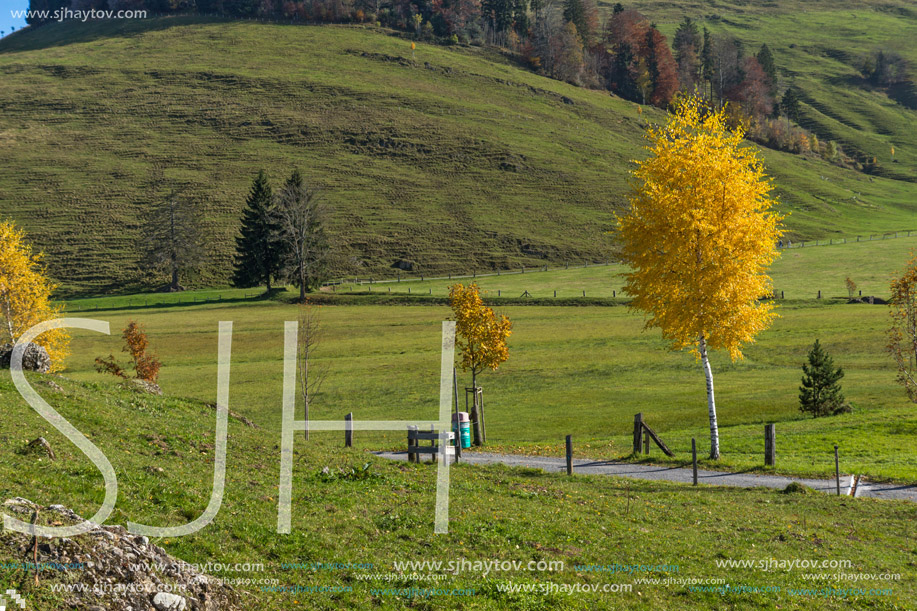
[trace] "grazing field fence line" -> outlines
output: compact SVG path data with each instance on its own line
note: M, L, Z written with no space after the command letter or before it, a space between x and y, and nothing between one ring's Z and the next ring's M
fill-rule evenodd
M471 279L553 271L560 271L570 269L617 265L618 263L608 259L600 262L569 263L559 266L544 265L527 267L523 266L479 273L477 271L435 275L398 276L393 278L357 277L345 276L335 280L322 283L323 287L339 286L344 284L361 286L379 284L434 281ZM850 243L866 242L917 236L917 230L901 230L881 233L865 234L854 236L799 241L781 240L777 247L782 250L808 247L838 245Z
M106 305L74 303L67 304L67 311L71 313L76 312L87 312L113 310L140 307L148 307L153 308L157 307L187 305L223 303L261 298L265 295L262 291L252 293L244 293L242 297L236 296L228 296L225 300L222 294L212 297L208 297L191 295L168 300L157 299L155 293L148 296L135 296L126 300Z
M448 280L463 280L597 267L619 265L620 263L607 259L605 261L577 263L566 263L560 266L545 265L529 267L524 266L480 273L476 271L431 276L423 275L378 279L374 278L344 277L337 280L323 283L322 288L332 288L345 285L360 286L368 286L379 285ZM155 307L218 303L261 298L265 295L262 291L229 296L225 301L220 293L215 297L207 297L190 295L183 298L179 295L174 299L157 299L155 295L130 297L126 302L119 302L104 306L78 303L70 304L67 309L71 312L86 312L110 310L138 307ZM876 241L909 237L917 237L917 230L902 230L845 237L800 241L785 240L778 243L778 248L783 250ZM536 297L526 289L521 297ZM416 293L417 296L432 295L432 289L427 293ZM774 298L784 299L782 290L779 296L775 293ZM814 299L822 299L820 289ZM582 290L582 297L587 298L586 290ZM502 297L502 291L498 290L498 297ZM557 298L556 289L552 297ZM617 298L617 290L612 298Z

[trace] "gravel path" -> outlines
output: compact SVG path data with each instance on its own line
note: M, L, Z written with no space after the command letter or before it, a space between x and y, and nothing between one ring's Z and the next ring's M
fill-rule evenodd
M573 459L573 473L616 476L647 480L661 480L685 483L692 483L692 470L688 468L581 459ZM750 488L759 487L782 489L794 481L816 490L836 495L836 481L751 473L735 473L698 470L698 482L702 484ZM517 467L539 468L549 472L562 472L566 470L566 459L560 458L474 452L467 452L462 455L462 461L471 464L501 464ZM855 496L903 500L917 502L917 484L884 484L872 483L861 479L857 487ZM849 495L855 478L851 475L841 475L841 495ZM377 456L397 460L407 460L407 452L377 452Z

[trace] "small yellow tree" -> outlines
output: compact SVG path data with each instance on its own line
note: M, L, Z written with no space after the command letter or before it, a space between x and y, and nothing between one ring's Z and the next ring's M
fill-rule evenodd
M491 308L484 305L480 295L478 286L474 283L466 287L459 283L450 287L450 303L456 323L456 342L461 352L463 371L471 370L472 376L472 387L476 389L476 376L486 369L496 370L508 357L507 339L511 335L512 323L505 315L497 316ZM481 445L481 430L476 399L471 412L475 445Z
M914 254L902 273L891 282L891 311L892 323L887 335L888 339L887 350L895 361L898 371L897 381L903 385L910 400L917 403L917 254Z
M845 281L846 287L848 291L848 295L850 299L853 299L857 290L857 284L848 276Z
M61 307L51 305L50 296L56 286L47 277L45 268L41 263L42 253L33 254L31 246L25 241L25 234L11 222L0 222L0 321L2 325L0 332L0 343L15 343L22 334L38 323L61 316ZM45 348L51 360L51 371L60 371L63 367L63 361L69 353L69 336L64 329L53 329L36 337L35 342Z
M711 111L695 96L677 101L675 112L665 126L648 129L650 158L637 163L629 209L619 219L622 258L631 268L625 289L633 298L630 307L646 313L646 328L659 327L673 350L689 348L702 362L706 380L711 443L710 458L719 459L719 443L712 373L708 358L708 348L725 349L734 360L742 357L740 347L769 325L775 315L772 303L760 299L771 293L771 282L765 270L779 256L775 245L782 234L779 224L781 217L770 210L776 202L769 198L770 187L754 148L742 147L743 130L727 131L724 110Z

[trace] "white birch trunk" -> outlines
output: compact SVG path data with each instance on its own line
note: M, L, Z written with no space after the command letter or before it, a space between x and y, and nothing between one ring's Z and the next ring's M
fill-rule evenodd
M710 426L710 439L711 443L710 458L715 460L719 459L719 449L718 428L715 403L712 373L708 358L705 339L702 333L699 338L698 346L701 357L705 375L707 392L709 420Z

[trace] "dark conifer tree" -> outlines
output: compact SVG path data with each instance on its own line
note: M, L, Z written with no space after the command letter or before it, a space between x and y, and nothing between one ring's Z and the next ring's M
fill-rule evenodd
M844 374L841 368L834 369L833 358L823 350L817 339L808 354L808 363L804 363L802 367L804 374L800 388L800 410L809 413L816 417L834 414L845 411L846 407L839 380L843 378Z
M515 3L514 0L483 0L481 3L482 16L490 25L496 38L493 42L499 45L505 33L512 27Z
M585 37L588 30L588 26L586 22L586 10L582 0L564 0L563 9L563 17L565 21L574 23L581 37Z
M265 172L261 169L253 182L242 217L241 235L236 238L237 249L233 279L233 284L241 289L264 284L270 292L272 279L278 276L281 265L281 257L274 237L277 231L272 211L272 191Z
M711 89L710 97L712 98L712 81L714 74L714 67L713 44L712 38L706 26L703 31L703 48L701 54L701 65L702 77L709 85Z
M697 84L700 77L699 71L700 65L700 54L702 50L702 40L696 23L689 17L685 17L683 21L676 30L673 41L673 49L678 67L678 71L681 83L686 88L690 88Z
M800 98L799 94L795 87L789 86L785 92L780 102L780 108L787 118L787 121L791 120L798 121L799 106Z
M772 91L776 88L777 80L777 75L775 61L772 52L766 44L763 43L756 57L762 69L769 79L771 84Z

